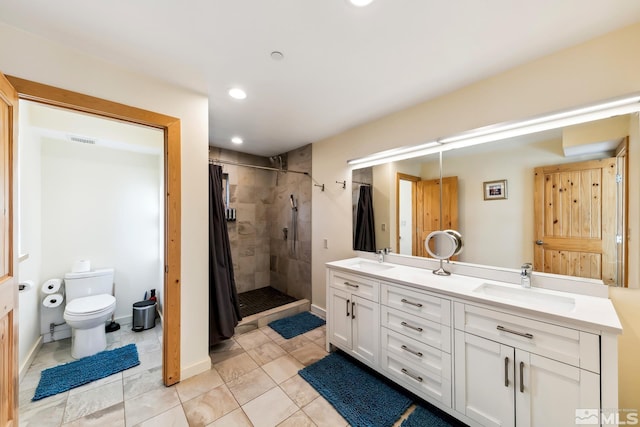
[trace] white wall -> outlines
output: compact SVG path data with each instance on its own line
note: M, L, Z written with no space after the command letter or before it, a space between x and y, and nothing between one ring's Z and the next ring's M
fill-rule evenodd
M373 202L375 233L375 240L376 250L391 247L390 232L391 212L389 208L392 204L389 196L391 193L391 187L396 185L392 181L391 177L392 173L390 164L384 164L377 167L373 168L373 192L372 196Z
M132 304L143 299L146 291L160 287L162 283L159 241L160 228L158 222L161 208L158 199L161 172L158 167L157 155L130 152L97 146L44 138L42 143L42 273L44 278L59 277L70 271L74 262L81 259L90 259L92 269L111 267L115 269L116 318L128 322L132 314Z
M20 293L18 310L19 314L19 364L21 374L25 373L29 362L33 356L39 342L40 332L40 303L39 286L42 282L41 267L42 256L41 231L41 166L40 139L34 136L27 125L29 120L27 110L24 114L19 115L19 126L22 130L19 134L18 158L30 158L29 164L19 165L19 224L30 224L29 228L21 227L19 249L20 255L28 254L28 258L20 262L18 268L18 276L20 281L31 281L35 286L28 291Z
M208 315L208 244L206 231L208 213L207 198L208 112L208 100L206 95L188 90L129 71L122 67L114 65L0 23L0 72L133 106L176 117L181 119L181 257L181 346L180 350L182 379L206 370L210 365L208 351Z

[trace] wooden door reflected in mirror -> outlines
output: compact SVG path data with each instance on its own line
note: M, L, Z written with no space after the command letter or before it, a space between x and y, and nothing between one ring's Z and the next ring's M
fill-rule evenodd
M397 247L400 254L427 257L431 257L425 249L424 243L427 236L434 231L449 229L458 229L458 180L456 176L443 178L442 199L442 218L440 218L440 179L422 180L420 177L398 173L396 180L397 196L396 205L397 231Z

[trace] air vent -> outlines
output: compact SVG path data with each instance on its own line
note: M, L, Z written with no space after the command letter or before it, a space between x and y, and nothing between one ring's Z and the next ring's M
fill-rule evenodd
M80 136L73 135L69 135L68 137L70 141L77 142L85 144L88 144L95 145L97 140L89 138Z

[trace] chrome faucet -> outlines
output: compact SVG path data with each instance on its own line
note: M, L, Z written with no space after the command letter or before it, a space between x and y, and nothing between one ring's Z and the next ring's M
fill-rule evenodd
M388 254L391 252L391 248L384 248L377 251L378 257L378 261L381 263L385 262L384 261L384 255Z
M524 288L530 288L531 286L531 282L532 264L530 263L524 263L521 267L521 286Z

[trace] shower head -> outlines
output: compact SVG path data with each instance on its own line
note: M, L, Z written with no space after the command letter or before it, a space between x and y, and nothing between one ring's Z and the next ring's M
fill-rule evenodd
M293 194L291 194L290 197L290 201L291 207L293 210L297 210L297 206L296 206Z
M276 162L278 163L278 167L281 171L283 168L283 160L281 155L275 155L277 156L273 156L269 157L269 159L270 163L275 164Z

